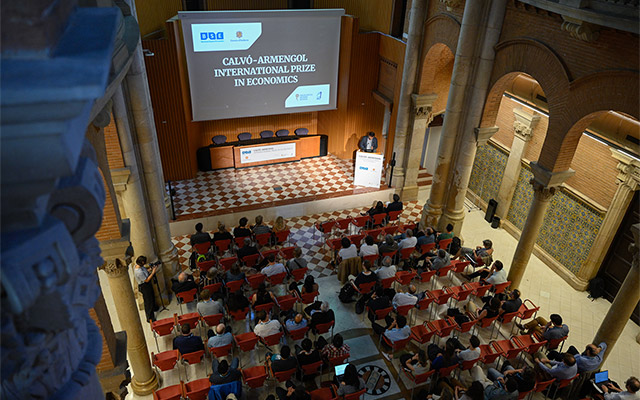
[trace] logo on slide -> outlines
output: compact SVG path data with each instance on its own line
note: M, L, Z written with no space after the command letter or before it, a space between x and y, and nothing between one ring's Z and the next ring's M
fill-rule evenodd
M285 99L285 108L302 107L308 106L327 105L329 104L329 100L330 84L322 84L318 85L305 85L296 87L294 91Z
M359 169L362 170L368 170L368 167L366 167L360 166Z
M196 24L191 25L194 52L212 52L219 51L248 50L258 39L262 33L262 23L257 22L255 23L218 23Z

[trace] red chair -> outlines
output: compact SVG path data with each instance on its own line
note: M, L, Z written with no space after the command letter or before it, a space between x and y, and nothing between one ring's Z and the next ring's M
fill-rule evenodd
M175 316L172 318L167 318L155 321L150 321L152 331L154 335L154 338L156 342L157 350L159 351L157 336L165 336L170 334L173 332L176 322Z
M182 326L184 324L189 324L190 328L193 329L196 327L200 319L200 315L197 311L193 313L189 313L178 316L177 314L174 314L174 318L176 318L176 321L178 326Z
M521 321L529 319L536 316L538 311L539 311L540 307L535 305L531 300L527 299L526 298L518 311L519 312L518 317ZM530 306L527 305L528 302Z
M280 248L280 252L282 256L285 260L289 260L293 258L294 258L294 251L295 247L293 246L289 246L291 247L284 247Z
M501 283L494 286L493 289L495 293L495 294L499 294L503 292L508 288L511 283L510 281L506 281L508 282Z
M401 285L409 285L412 279L416 277L418 275L414 272L410 271L400 271L396 272L395 277L396 281Z
M335 221L336 223L337 228L341 231L346 234L352 221L352 219L350 218L347 218L343 219L339 219Z
M229 292L232 293L234 293L241 289L243 285L246 282L243 280L238 280L234 281L230 281L226 283L226 287L227 287Z
M557 339L549 339L547 342L546 346L547 350L552 350L557 349L560 345L560 349L559 351L561 352L563 346L565 341L568 337L569 336L564 336L564 337ZM536 339L541 340L542 336L536 333Z
M370 292L377 282L375 280L374 282L364 283L359 286L356 286L356 285L352 283L352 284L355 289L360 295L367 294Z
M268 303L258 305L254 305L253 307L254 311L265 311L268 315L276 304L272 302L268 302Z
M322 369L323 361L319 361L314 363L301 365L302 374L303 376L302 378L304 381L305 377L323 373L322 372Z
M255 239L257 244L261 247L270 244L271 239L272 235L271 232L266 232L268 233L264 233L255 235Z
M221 314L211 314L213 315L201 316L201 321L203 321L207 326L211 327L216 326L221 322L225 315Z
M492 285L490 284L483 285L482 283L478 282L469 282L462 285L466 288L471 288L473 293L477 298L481 298L485 296L486 292L490 289Z
M383 228L384 235L394 235L398 229L399 228L395 225L390 225Z
M438 372L439 372L439 376L442 378L448 377L457 367L458 369L458 364L453 364L453 365L446 367L440 368Z
M178 384L170 386L160 389L156 390L153 394L153 400L180 400L183 394L182 389L182 384Z
M197 351L181 355L181 359L182 361L186 361L187 365L191 365L201 363L204 359L205 351L203 350L199 350ZM184 365L185 369L185 376L188 380L187 370L187 367L188 366Z
M398 306L396 309L396 313L400 315L407 316L412 309L415 308L415 305L409 304L408 305Z
M542 341L537 341L530 335L519 335L521 336L516 336L511 339L517 342L519 346L523 347L525 352L530 353L528 354L533 355L541 349L547 342L546 340Z
M317 336L321 334L328 333L330 329L331 331L331 338L333 335L333 328L335 324L335 320L327 323L321 324L317 324L314 332Z
M290 230L283 230L281 231L275 232L275 237L276 245L281 243L283 244L288 241L290 234Z
M402 232L406 232L406 230L411 229L415 234L416 225L415 223L411 223L409 224L405 224L400 228Z
M223 283L218 282L216 283L215 283L204 286L203 290L208 290L211 294L216 293L221 290L222 284Z
M395 221L399 221L399 217L402 213L402 210L398 210L400 211L392 211L388 213L388 221L391 222Z
M216 247L217 253L221 255L225 253L230 248L231 244L231 239L226 239L224 240L218 240L214 242L214 246Z
M270 258L268 257L272 255L276 257L280 252L280 250L278 249L272 249L268 250L265 250L260 252L262 259L265 259Z
M332 230L336 223L336 221L334 220L330 220L320 223L316 222L314 225L317 231L321 233L321 236L325 241L326 237L331 236ZM314 238L315 236L315 231L314 233Z
M302 294L299 295L299 300L302 304L307 305L313 303L319 295L319 291L314 291L314 292Z
M208 394L211 384L208 378L202 378L187 383L183 383L183 390L185 397L191 400L205 400Z
M309 332L309 327L305 327L303 328L292 330L287 330L287 335L288 333L289 338L295 341L300 340L306 337L308 330Z
M202 255L204 255L208 253L211 246L211 244L210 242L207 242L203 243L196 244L192 247L194 248L196 253Z
M290 272L293 278L296 282L299 282L303 280L308 272L308 267L303 267L305 268L301 268L295 269Z
M430 330L435 331L436 335L442 338L448 337L457 325L452 317L442 319L428 322L427 321L427 325Z
M460 374L464 371L470 370L479 360L480 362L480 357L472 360L465 360L461 362L460 368L458 371L458 379L460 378Z
M395 276L391 276L391 277L383 279L380 282L383 288L386 289L390 288L393 283L394 281L395 283L396 278Z
M229 314L234 321L239 321L244 320L249 312L249 308L247 306L246 308L239 310L233 311L229 310Z
M241 261L249 268L250 268L254 267L257 263L260 257L260 254L251 254L253 255L249 255L242 257Z
M468 318L469 316L469 321L457 325L455 329L457 333L455 336L459 337L459 334L469 332L474 326L477 322L477 320L469 313L467 313Z
M267 280L271 286L275 286L283 283L285 279L287 276L287 271L272 275L269 277L267 277Z
M232 354L233 348L233 344L231 343L229 344L224 346L214 347L209 347L209 351L215 358L225 357L231 354Z
M555 399L559 390L564 388L570 385L579 375L580 374L576 374L574 377L567 379L561 380L556 382L555 389L552 396L550 398Z
M386 252L381 254L382 259L383 258L388 256L389 257L393 260L397 253L397 250L395 250L391 252Z
M428 252L430 252L435 249L436 245L435 243L427 243L429 244L425 244L421 245L420 250L421 255L423 255L427 253Z
M287 311L292 309L294 305L298 300L298 297L294 295L288 294L290 295L281 296L276 298L276 302L278 306L281 311Z
M375 265L375 264L379 257L379 255L375 254L371 254L373 255L367 255L362 257L363 261L363 262L369 260L367 261L371 262L372 266Z
M169 350L157 354L151 353L152 364L156 367L161 371L167 371L173 369L176 365L180 357L179 350Z
M412 382L413 382L413 386L411 392L411 399L415 398L413 395L416 387L421 384L425 383L437 370L430 370L418 375L414 375L410 372L405 369L406 368L401 368L406 377Z
M437 276L442 278L447 277L449 272L453 269L454 266L453 265L449 265L439 268L437 271Z
M386 316L392 311L393 311L393 307L389 307L381 309L375 310L375 318L376 322L378 320L385 319ZM370 308L366 306L367 312L368 314L372 312Z
M265 366L255 366L250 368L242 369L241 371L245 384L251 388L255 389L263 386L265 381L267 378L267 372Z
M470 261L469 261L452 260L451 263L453 267L452 271L455 273L462 274L464 273L468 265L470 265Z
M491 343L496 352L500 353L502 357L503 357L507 360L513 359L517 357L524 349L524 347L519 345L513 341L507 339L505 340L495 341Z
M422 283L428 283L431 279L435 275L437 271L433 270L429 270L421 273L419 277L419 281ZM435 279L432 283L432 289L435 282Z
M278 333L271 335L263 337L259 337L259 340L267 346L274 346L279 344L284 334L284 332L278 332Z
M352 244L354 244L359 248L361 244L361 241L364 239L365 235L361 234L356 234L348 236L348 237Z
M258 336L253 332L245 333L234 335L234 341L241 351L245 352L252 351L255 347L259 340Z
M361 229L363 229L370 220L370 217L367 215L363 216L359 216L352 219L352 224L357 227Z
M467 288L463 286L456 286L448 288L448 292L449 291L453 293L453 298L458 302L466 300L473 290L469 288Z
M381 214L376 214L372 216L374 226L379 225L383 225L384 223L384 221L387 217L387 213L379 213Z
M297 367L291 368L293 369L283 371L275 372L271 369L270 370L271 376L276 379L280 383L288 381L297 371Z
M359 400L363 396L366 394L366 389L362 389L361 391L355 392L351 394L344 395L344 400Z
M477 320L477 322L475 326L475 330L476 334L477 332L480 328L486 328L490 326L492 326L492 328L489 339L490 341L493 336L493 331L495 327L494 322L497 320L498 316L494 316L496 317L487 318L487 317Z
M382 228L378 228L377 229L365 230L364 232L366 238L366 236L370 236L375 240L373 241L378 242L378 237L382 234L383 230Z
M246 282L250 285L252 289L256 290L266 279L266 275L260 273L256 273L258 274L249 275L245 277Z
M453 296L453 292L448 292L445 287L442 289L438 289L430 291L426 293L428 297L431 297L436 304L441 305L446 304L451 297Z
M350 353L348 353L343 355L327 359L330 367L335 367L335 366L344 364L349 358L350 357Z
M397 340L393 342L387 338L383 333L382 335L380 335L382 340L392 349L392 353L394 353L405 348L410 341L411 339L410 335L409 337L405 339Z
M516 312L508 313L504 313L500 316L498 320L501 324L503 326L505 326L513 321L514 319L518 315L519 311L514 311ZM510 335L515 325L515 324L512 324L512 326L510 331Z
M431 341L432 338L435 333L435 331L429 329L425 324L421 324L423 325L419 325L411 327L411 339L420 344L425 344Z
M246 236L244 237L235 237L234 240L235 244L238 249L243 247L244 245L244 239L250 236Z
M202 274L206 274L207 271L212 267L216 265L217 261L214 259L215 260L197 262L197 266Z
M222 258L218 260L219 265L222 269L226 271L230 269L232 265L238 262L238 258L234 256L235 257Z
M540 393L548 389L556 380L555 378L552 379L547 381L537 382L536 383L534 389L534 393Z
M409 260L414 251L416 250L415 247L411 247L407 248L404 248L400 249L400 257L399 255L400 260Z
M518 400L522 400L526 397L533 392L534 389L530 389L529 391L521 392L519 392L518 399Z
M182 314L182 304L184 303L188 303L193 301L196 300L197 292L198 290L199 289L195 288L193 289L181 292L175 294L177 299L180 307L180 311Z
M486 365L494 362L501 354L497 352L494 351L494 350L490 342L490 344L480 344L479 348L481 352L480 358L482 362Z
M433 302L433 298L429 297L430 296L425 296L425 297L417 302L416 307L418 311L424 311L428 309L430 304ZM414 315L414 323L417 316L417 312L415 312Z
M452 242L453 238L448 238L450 239L443 239L439 241L438 242L438 248L446 250L451 242Z
M334 385L331 387L324 387L314 390L310 392L311 400L338 400L338 397L333 393L337 393Z

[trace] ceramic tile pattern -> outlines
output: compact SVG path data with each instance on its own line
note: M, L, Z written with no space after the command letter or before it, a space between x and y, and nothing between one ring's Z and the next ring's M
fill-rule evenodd
M270 165L241 169L229 169L205 172L199 172L195 179L171 182L175 190L174 203L177 218L191 218L237 211L247 207L270 207L293 202L312 201L317 199L357 193L364 191L374 191L378 189L353 187L353 161L340 159L332 155L306 159L297 162ZM384 184L384 170L381 183Z
M487 202L491 199L497 198L503 174L506 167L508 156L503 150L496 147L491 142L478 147L469 183L469 189L478 195L483 201Z

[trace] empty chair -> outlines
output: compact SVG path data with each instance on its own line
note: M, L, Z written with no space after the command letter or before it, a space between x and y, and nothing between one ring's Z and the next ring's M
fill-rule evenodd
M274 136L274 132L270 130L264 130L260 132L260 137L264 139L265 138L270 138Z
M244 132L237 135L237 139L240 141L250 140L252 137L251 133L247 132Z
M296 136L304 136L308 135L309 131L307 128L297 128L294 132Z
M191 365L201 363L204 359L205 351L203 350L199 350L197 351L181 355L181 360L187 363L184 365L185 369L185 376L188 380L187 371L187 365Z
M285 137L289 135L289 130L285 129L281 129L276 132L276 136L279 137Z
M177 293L176 294L180 308L181 314L182 312L182 304L185 303L189 303L195 300L196 300L197 294L197 288Z
M227 137L224 135L217 135L212 138L213 145L214 144L218 145L223 144L227 141Z
M432 375L437 371L435 370L430 370L421 374L415 375L408 371L404 368L402 368L402 371L409 380L413 382L413 385L411 391L411 398L414 398L413 394L416 387L421 384L426 383L429 378Z
M276 298L276 302L281 312L282 311L287 311L292 309L294 305L298 300L298 297L294 295L285 295Z
M203 378L192 381L184 383L183 386L183 390L186 397L191 400L205 400L209 391L211 384L208 378Z
M153 394L153 400L180 400L182 397L182 384L177 384L175 385L169 386L155 391Z
M262 387L264 383L267 378L267 372L265 366L257 366L243 369L242 368L242 373L243 379L246 385L253 389L257 388Z
M167 371L173 369L176 365L180 357L179 350L169 350L156 354L152 352L151 357L153 365L161 371Z
M170 334L173 332L176 321L174 317L170 317L172 318L167 318L151 322L151 326L154 336L156 342L157 350L159 351L157 336L165 336Z

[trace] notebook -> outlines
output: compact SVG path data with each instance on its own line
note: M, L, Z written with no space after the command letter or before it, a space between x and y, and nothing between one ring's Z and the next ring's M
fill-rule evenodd
M595 383L597 384L601 384L606 383L609 381L608 374L608 370L606 370L601 372L595 373Z

